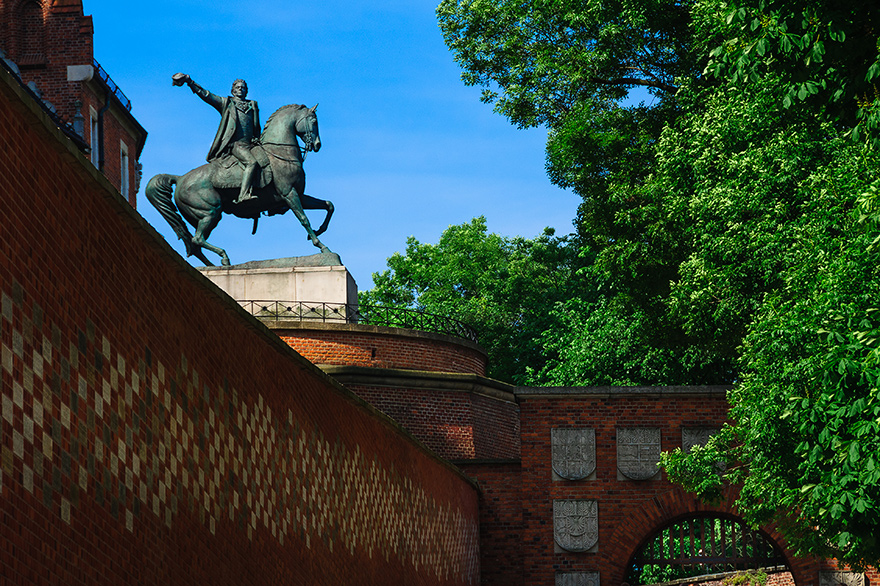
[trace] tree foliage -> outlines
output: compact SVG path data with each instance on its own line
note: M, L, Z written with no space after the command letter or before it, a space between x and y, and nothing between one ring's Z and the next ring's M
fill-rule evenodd
M458 319L476 329L481 344L489 353L490 377L511 382L522 382L527 367L542 363L543 357L535 338L542 332L552 328L550 309L555 302L572 296L580 280L576 274L579 261L576 247L570 246L568 237L557 237L550 228L534 239L504 237L488 232L485 217L479 217L466 224L451 226L444 231L437 244L422 243L412 237L408 239L404 254L396 253L387 260L388 270L373 275L374 289L360 293L360 303L413 308Z
M669 0L653 0L597 2L588 0L538 0L526 3L507 0L442 0L436 12L446 42L463 70L462 78L466 84L484 86L483 101L496 104L496 110L521 127L543 124L555 129L576 106L584 104L606 110L620 103L634 86L645 87L662 100L675 94L678 76L696 73L697 67L689 55L690 16L686 3Z
M856 0L732 0L713 3L705 2L704 37L710 30L724 40L711 51L706 71L716 76L723 76L735 83L748 79L755 80L769 72L781 78L778 94L786 107L803 103L838 123L858 140L866 140L880 147L880 4Z
M615 0L607 3L590 0L538 0L526 3L507 0L443 0L436 10L444 39L463 69L462 78L467 85L483 86L482 99L518 127L545 126L549 131L547 166L552 181L587 198L601 198L609 180L620 174L642 176L651 163L650 144L656 140L664 122L676 116L675 95L681 78L693 78L702 70L692 51L689 3L676 0ZM650 96L649 105L634 105L626 101L633 88L645 89Z
M805 262L786 271L784 285L771 294L751 327L743 347L743 380L730 395L732 424L695 457L687 458L679 452L664 456L664 465L670 477L707 498L717 497L724 481L742 484L739 508L752 524L775 519L799 553L834 557L857 568L880 563L880 338L880 199L876 183L859 197L857 209L828 219L827 229L837 233L833 245L816 249L808 239L797 245ZM728 471L720 477L708 467L721 457L729 463ZM837 189L855 189L854 181ZM852 160L854 172L863 166Z
M610 191L629 205L608 219L610 233L580 237L595 259L586 270L601 287L601 298L588 304L575 299L556 309L564 328L545 333L543 340L552 357L531 381L540 384L705 384L733 382L737 377L738 346L766 294L781 286L784 268L801 262L792 245L802 240L822 210L814 200L811 178L827 166L845 144L833 128L805 114L786 110L775 96L777 86L771 77L756 83L730 85L723 88L683 88L678 95L687 113L664 130L656 146L656 169L637 186L614 186ZM827 238L821 233L810 236L823 241Z

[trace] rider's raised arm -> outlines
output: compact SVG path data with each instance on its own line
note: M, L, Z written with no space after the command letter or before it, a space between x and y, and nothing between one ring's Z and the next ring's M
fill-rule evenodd
M203 88L198 84L192 80L190 76L186 74L175 74L173 77L173 81L174 85L181 85L185 83L190 87L191 91L222 114L222 108L223 102L222 98Z

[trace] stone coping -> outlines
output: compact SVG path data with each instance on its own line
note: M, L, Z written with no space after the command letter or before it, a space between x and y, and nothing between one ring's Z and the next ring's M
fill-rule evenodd
M631 396L660 397L693 397L726 396L727 392L732 389L733 385L702 385L686 386L681 385L677 386L623 386L619 387L611 386L589 387L534 387L516 386L513 392L518 400L561 398L619 398Z
M463 392L480 395L510 403L516 403L516 398L513 392L514 387L503 382L473 374L381 368L339 365L318 365L324 372L344 385L348 384L402 388L414 390L425 390Z
M464 338L431 332L386 326L380 326L368 324L339 323L303 320L292 320L265 318L258 318L270 329L277 332L281 330L320 331L329 332L340 332L374 334L445 342L449 344L460 346L479 352L482 356L487 357L487 352L478 344Z
M496 459L488 458L484 458L480 459L450 459L450 462L457 466L482 465L494 465L505 466L510 465L521 466L522 462L521 458L494 458Z
M325 252L306 256L286 257L273 259L249 261L233 265L227 266L199 267L199 270L205 272L217 271L228 272L240 271L271 272L289 272L295 269L307 268L328 270L332 267L336 269L345 268L338 254L331 252Z

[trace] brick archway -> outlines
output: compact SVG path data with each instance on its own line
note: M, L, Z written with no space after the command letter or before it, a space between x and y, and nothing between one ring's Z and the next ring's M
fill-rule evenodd
M602 580L603 586L618 586L624 582L633 558L643 545L661 529L683 518L697 514L711 513L743 521L733 504L735 500L735 493L731 490L726 491L724 499L720 503L708 504L676 487L664 493L638 503L628 508L624 514L629 523L618 525L608 542L608 551L612 552L607 559L607 565ZM796 586L810 586L819 569L817 560L798 558L794 556L786 540L772 524L761 528L766 537L778 546L785 558Z

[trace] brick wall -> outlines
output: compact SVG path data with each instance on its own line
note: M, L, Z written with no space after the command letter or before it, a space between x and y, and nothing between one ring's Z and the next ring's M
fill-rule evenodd
M459 465L465 473L477 480L480 486L480 528L481 584L485 586L519 586L523 585L523 519L521 485L522 472L520 462L513 460L506 462L460 462Z
M665 583L657 586L725 586L725 580L736 576L739 572L731 572L723 575L703 577L696 577L689 579L683 579ZM767 581L765 586L795 586L795 581L791 572L766 569L763 572L767 573ZM876 568L869 568L865 573L865 585L875 585L880 577ZM820 564L822 570L838 571L837 565L834 560L828 560Z
M743 572L729 572L721 574L717 574L706 576L701 576L662 583L662 586L725 586L725 581L732 579ZM765 586L795 586L794 579L790 571L780 571L777 569L763 569L762 571L767 574L767 580Z
M631 559L645 541L661 528L682 517L703 513L742 518L735 506L736 492L730 488L720 503L706 504L670 483L662 473L649 480L628 480L618 472L617 434L620 428L659 428L663 452L682 446L682 428L718 428L726 420L728 408L724 389L720 387L647 387L643 388L596 388L554 389L517 388L516 393L521 411L521 476L523 584L552 585L557 572L598 572L602 586L617 586L625 580ZM597 501L599 539L596 551L580 553L567 552L554 546L553 503L554 499L581 499ZM551 464L551 428L591 428L595 429L596 469L594 478L577 481L554 480ZM761 529L785 554L791 573L774 578L782 585L816 586L819 582L819 571L835 568L835 561L794 557L783 536L771 525ZM510 541L507 529L490 536L482 535L483 550L493 549L492 539L504 545ZM878 583L877 569L867 571L868 584ZM495 567L486 567L483 573L483 581L491 581Z
M306 362L181 260L69 143L5 72L0 71L0 123L5 137L0 152L0 294L0 582L15 584L343 584L474 584L479 576L477 498L472 483L413 441L401 429Z
M850 571L850 568L840 565L834 558L820 561L818 567L819 571ZM868 567L864 573L866 580L865 582L866 586L875 586L880 584L880 569L873 567Z
M523 572L525 584L553 585L556 572L598 572L603 586L620 585L625 579L629 561L644 540L678 516L705 511L736 515L732 505L733 497L715 507L704 504L669 483L662 474L654 479L637 481L621 478L617 468L617 429L651 427L660 429L662 450L680 448L682 427L719 427L725 420L728 409L724 389L653 388L625 389L517 389L521 412L522 483L521 487ZM569 553L554 546L553 503L555 499L597 500L599 540L596 552ZM551 465L551 430L555 428L591 428L595 430L596 471L593 479L577 481L554 480ZM784 543L771 528L771 536L784 548ZM795 575L804 570L804 566L794 566ZM501 541L509 539L504 533L498 536Z
M375 333L353 327L334 330L288 329L275 329L276 333L295 350L313 363L323 365L345 365L458 373L470 373L484 376L486 372L486 354L475 345L463 340L459 342L452 338L399 330Z
M67 82L67 65L91 64L93 57L92 34L92 18L84 15L81 0L68 0L52 2L48 0L37 1L0 0L0 45L20 68L25 82L34 81L47 99L53 103L62 117L70 121L75 113L74 103L80 93L80 84ZM37 26L29 16L33 9L39 16Z
M80 96L82 101L81 114L84 118L84 138L89 145L98 144L92 134L91 116L100 112L108 99L112 104L103 114L103 130L104 158L102 172L116 189L122 192L122 154L121 143L125 143L129 155L127 167L128 189L127 199L130 205L135 208L137 204L136 197L139 186L137 163L139 156L138 131L132 127L132 118L104 88L96 82L77 84L81 86Z
M452 390L426 390L400 387L354 384L346 384L349 389L397 422L442 457L455 460L519 458L519 424L518 409L515 403L502 401L477 394Z

